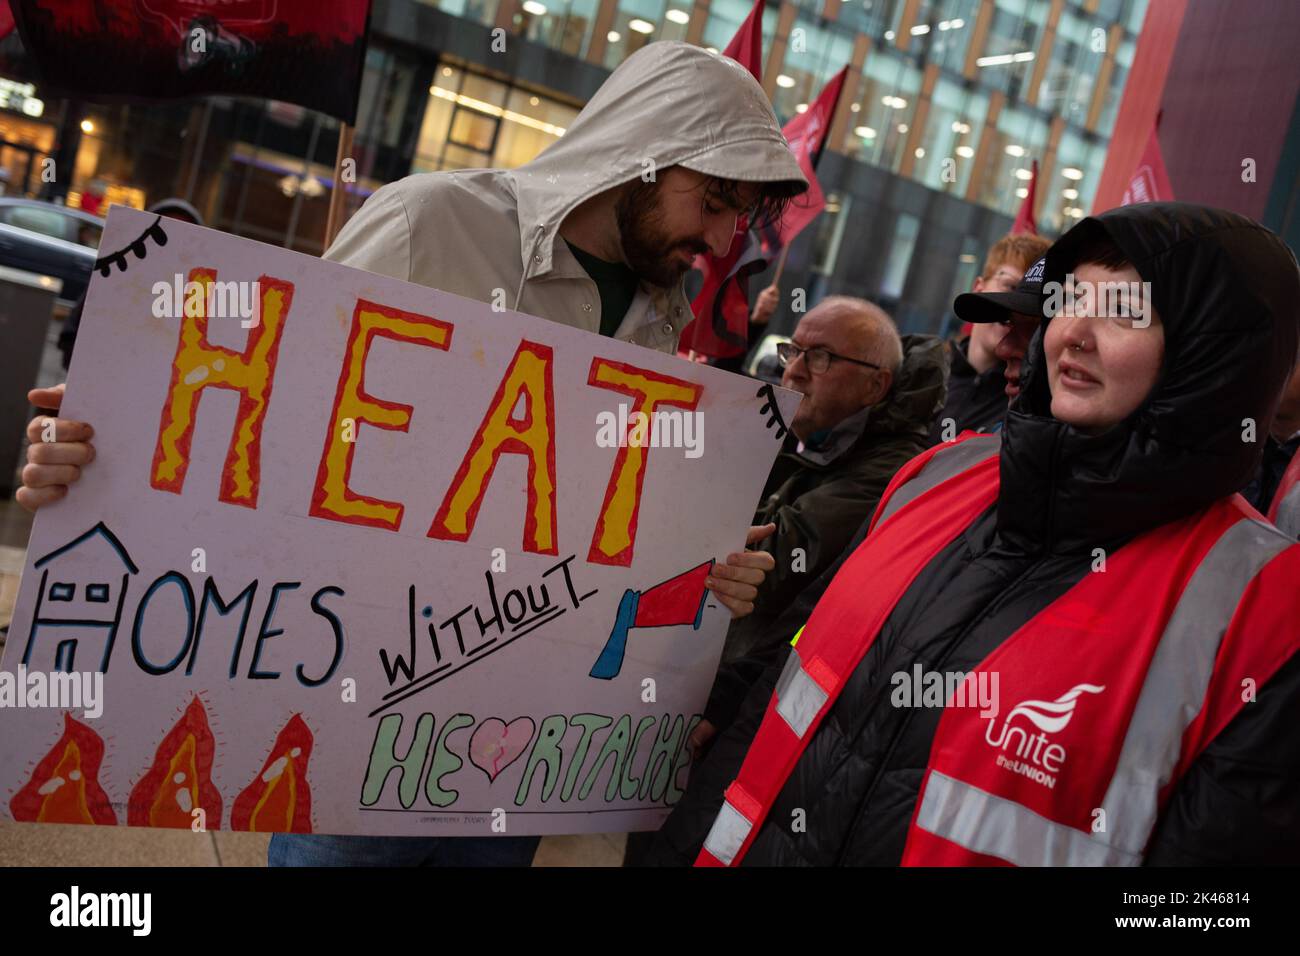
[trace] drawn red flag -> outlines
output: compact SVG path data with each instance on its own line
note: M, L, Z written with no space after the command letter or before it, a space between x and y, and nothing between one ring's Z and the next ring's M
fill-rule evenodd
M626 590L620 602L610 635L589 676L600 679L611 680L621 671L629 631L638 628L688 625L698 630L708 592L704 585L715 562L710 560L641 592L630 589Z

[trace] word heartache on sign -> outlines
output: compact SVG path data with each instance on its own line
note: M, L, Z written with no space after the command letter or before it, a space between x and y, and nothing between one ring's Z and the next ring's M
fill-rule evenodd
M263 275L258 281L261 322L250 331L243 352L212 345L207 340L208 315L184 313L150 475L153 488L179 494L185 481L198 401L203 388L216 387L238 391L241 399L218 495L221 501L256 509L259 489L261 432L271 397L279 346L295 290L289 282ZM522 340L427 531L429 537L453 541L468 541L497 461L504 452L528 457L527 503L522 548L531 553L558 555L554 399L551 346ZM390 430L407 431L413 408L370 396L361 386L366 359L376 337L446 351L451 349L453 324L358 298L309 508L311 516L396 531L403 521L404 505L359 494L349 489L357 425L364 423ZM588 563L630 567L649 449L644 443L624 443L619 447L587 556ZM594 357L587 384L631 397L631 418L650 417L662 406L694 411L700 401L702 386L621 362ZM188 281L205 287L217 281L215 269L193 269Z

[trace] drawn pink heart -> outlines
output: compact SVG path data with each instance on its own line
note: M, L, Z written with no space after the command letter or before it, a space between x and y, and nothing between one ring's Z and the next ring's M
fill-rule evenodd
M522 754L531 740L536 726L530 717L521 716L508 724L497 718L488 718L480 723L471 737L469 748L469 758L472 763L487 774L490 782Z

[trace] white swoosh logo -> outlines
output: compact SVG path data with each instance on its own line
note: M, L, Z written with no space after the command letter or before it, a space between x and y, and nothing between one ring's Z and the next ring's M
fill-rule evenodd
M1084 683L1075 686L1054 701L1027 700L1015 706L1005 719L1007 726L1016 715L1023 715L1041 731L1045 733L1055 733L1061 730L1069 723L1080 695L1086 692L1095 694L1103 692L1106 687Z

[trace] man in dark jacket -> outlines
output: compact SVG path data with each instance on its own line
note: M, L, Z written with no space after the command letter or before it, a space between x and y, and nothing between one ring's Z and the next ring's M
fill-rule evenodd
M1047 275L1062 276L1079 263L1087 241L1104 240L1151 285L1164 332L1164 356L1155 383L1135 410L1100 433L1070 426L1052 415L1043 334L1031 344L1024 392L1009 412L997 460L1000 489L994 502L927 561L886 614L865 657L852 669L763 816L742 861L748 865L897 864L903 856L940 721L949 708L895 705L893 675L926 671L971 673L1032 621L1087 638L1088 609L1057 602L1089 577L1139 592L1147 581L1094 576L1098 547L1116 563L1133 540L1222 506L1258 465L1261 445L1240 440L1240 421L1251 417L1265 430L1295 361L1300 314L1300 269L1276 236L1238 215L1177 203L1126 206L1081 222L1048 255ZM1214 724L1205 748L1190 756L1154 809L1163 767L1180 752L1177 731L1144 742L1149 770L1127 780L1150 798L1151 830L1128 859L1149 864L1213 864L1293 861L1300 856L1300 737L1290 728L1300 703L1300 657L1295 633L1272 627L1245 635L1248 642L1277 641L1278 655L1247 703L1226 724ZM687 792L657 836L647 859L652 864L691 864L720 816L724 792L736 778L784 670L782 659L761 675L737 718L692 773ZM1195 590L1213 604L1219 588L1255 596L1242 603L1294 622L1295 591L1260 563L1234 586L1236 564L1229 562ZM1212 641L1224 634L1192 614L1181 624L1196 641L1163 659L1168 674L1206 668L1191 687L1202 687L1220 663ZM1294 567L1298 552L1272 528L1245 518L1236 541L1266 544L1283 569ZM1010 852L1060 849L1034 835L1035 821L1024 816L1003 832ZM1064 838L1105 847L1106 835L1054 825ZM1089 712L1088 723L1126 688L1118 683ZM1179 719L1194 720L1198 708L1174 707ZM1186 686L1177 680L1161 693L1184 695ZM1080 355L1094 354L1095 346L1079 341Z
M1000 428L1014 384L1005 377L1004 339L1017 333L1005 324L975 324L968 335L954 345L948 354L950 362L946 401L936 420L930 436L930 445L951 440L964 431L989 432ZM1022 233L1004 236L990 248L981 274L974 282L974 292L1009 292L1014 290L1029 266L1043 256L1051 241L1036 235Z
M782 649L807 619L844 562L866 538L872 517L869 512L854 532L846 548L818 575L812 578L777 617L768 616L760 626L765 632L757 635L756 630L733 628L739 633L755 634L742 652L724 655L701 720L692 733L691 745L698 750L705 748L718 731L729 726L754 683L782 653ZM987 326L993 330L1002 382L999 394L1003 411L999 413L999 424L1007 403L1020 393L1020 375L1029 344L1038 326L1042 303L1042 258L1029 266L1011 290L996 295L966 294L959 296L955 306L960 316L979 330Z
M942 343L933 336L910 336L900 339L891 319L879 308L863 300L832 295L807 313L796 328L792 342L781 347L785 367L782 384L805 395L789 427L791 434L773 466L755 517L756 525L776 524L776 532L758 546L774 555L777 568L767 576L754 602L753 625L734 622L728 633L724 662L753 653L757 639L803 588L836 560L862 521L869 517L890 479L902 465L926 448L926 437L944 394Z

